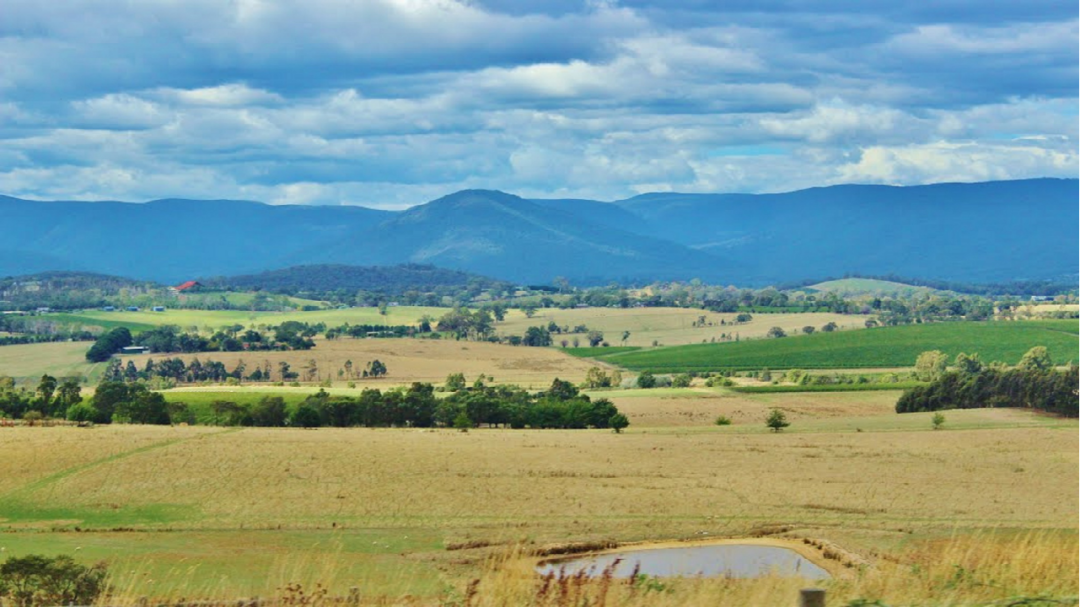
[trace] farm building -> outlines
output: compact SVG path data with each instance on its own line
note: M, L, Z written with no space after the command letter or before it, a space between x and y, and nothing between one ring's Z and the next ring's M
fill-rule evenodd
M124 354L142 354L147 353L150 351L148 347L142 346L129 346L121 348L121 352Z
M198 292L203 289L203 285L197 281L187 281L174 287L170 287L170 291L177 293L187 293Z
M153 312L165 312L166 308L163 306L154 306L152 309Z

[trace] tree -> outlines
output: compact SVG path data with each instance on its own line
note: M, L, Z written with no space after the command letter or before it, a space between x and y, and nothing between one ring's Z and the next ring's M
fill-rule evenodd
M53 395L58 385L57 379L45 373L42 377L36 390L38 409L47 415L51 413L51 408Z
M780 327L774 326L769 329L767 333L767 337L774 338L782 338L787 336L786 332Z
M587 333L587 338L589 343L591 347L597 347L602 341L603 343L604 336L602 332L597 330L592 330Z
M388 371L386 365L377 359L368 363L367 376L377 378L386 375Z
M970 356L964 353L957 354L954 364L959 372L964 375L975 375L979 373L983 370L984 366L977 353Z
M630 424L628 419L623 413L616 413L609 418L608 422L608 426L612 428L614 432L618 434Z
M466 432L471 428L475 427L475 425L466 412L462 410L453 418L453 427L459 431Z
M466 380L463 373L452 373L447 376L444 386L446 390L454 392L466 389Z
M0 597L7 598L16 606L27 607L34 605L88 605L94 603L99 596L108 590L106 564L100 563L89 567L76 563L69 555L50 557L32 554L22 557L9 557L0 567Z
M532 318L535 314L538 307L534 304L526 304L521 307L527 318Z
M692 384L692 379L690 375L685 373L683 374L677 374L672 377L672 387L683 388L688 387Z
M1046 347L1042 346L1035 346L1027 351L1023 356L1019 362L1019 368L1025 370L1043 372L1053 369L1053 363Z
M940 429L944 424L946 420L944 415L940 412L936 412L932 418L932 425L934 430Z
M808 335L814 333L816 329L812 326L805 326L801 329L803 333Z
M735 323L743 323L750 322L753 318L751 314L743 312L738 314L735 318Z
M523 345L533 347L546 347L551 345L552 341L550 332L542 327L528 327L522 340Z
M264 427L280 427L285 426L287 419L286 405L283 397L273 396L265 396L253 406L250 414L252 425Z
M141 384L136 384L129 389L128 400L118 403L114 412L114 419L134 424L144 424L167 425L171 423L166 400L162 394L150 391Z
M313 428L320 427L322 423L321 417L317 409L311 405L305 403L300 405L293 413L289 420L289 425L293 427L308 428Z
M637 377L637 384L639 388L646 389L655 387L657 382L656 377L650 371L644 371Z
M924 352L918 356L915 366L915 372L917 377L923 381L934 381L940 377L945 371L947 367L947 357L943 352L936 350Z
M591 367L588 371L585 378L584 384L586 388L594 389L599 388L612 387L612 382L608 374L598 367Z
M824 332L833 332L838 329L838 325L834 322L830 322L822 326L821 330Z
M790 422L787 421L785 413L779 409L772 409L766 420L766 426L770 428L773 432L779 432L784 428L790 426Z
M628 330L624 330L621 341L624 346L629 338L631 334L632 333Z
M70 406L66 411L66 419L70 421L79 422L93 422L99 418L100 414L93 406L87 403L81 403Z

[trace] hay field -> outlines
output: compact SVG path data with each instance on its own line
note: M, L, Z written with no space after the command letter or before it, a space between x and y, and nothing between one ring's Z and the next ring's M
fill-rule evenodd
M712 426L719 415L727 416L735 426L745 424L756 430L772 407L782 408L790 421L801 421L805 419L827 419L870 416L895 416L894 409L899 392L887 391L868 393L810 393L786 394L776 399L774 394L740 394L725 389L690 388L684 389L618 390L589 392L593 398L608 398L627 416L634 428L678 428Z
M298 372L312 359L316 361L321 379L330 378L337 387L345 387L346 381L338 378L337 371L350 359L358 373L367 362L378 359L387 365L388 375L378 380L357 380L357 387L381 387L421 382L442 383L449 374L460 372L471 382L481 373L494 378L497 383L511 383L532 387L547 387L555 377L580 383L589 369L597 364L593 361L572 357L553 349L522 347L471 341L414 339L355 339L343 338L336 340L317 340L315 349L307 351L229 353L220 352L178 355L188 361L193 359L221 361L231 370L241 358L250 368L269 360L275 372L280 361L286 361ZM131 359L142 369L148 358L162 358L162 354L123 357L124 362Z
M465 542L508 544L613 539L623 541L739 536L767 527L784 527L788 536L822 538L885 566L902 551L953 536L976 537L994 529L1061 531L1075 543L1078 484L1078 422L1037 416L1023 411L975 410L946 412L946 429L932 432L929 414L885 415L879 393L833 404L816 395L756 395L740 407L774 404L792 412L793 427L777 435L751 420L728 427L657 424L631 428L621 435L603 431L408 430L334 429L213 429L190 427L0 428L6 452L21 454L17 460L4 459L4 472L20 471L0 484L0 544L9 555L41 550L114 559L133 595L217 593L229 596L271 593L285 579L322 580L339 591L363 579L365 593L440 597L483 569L485 551L447 551L446 545ZM639 396L639 417L667 406ZM85 529L80 533L48 532L54 526Z
M613 346L651 346L655 340L661 345L680 345L701 343L728 333L738 333L741 339L764 337L771 327L778 326L790 334L799 333L804 326L811 325L818 329L830 322L834 322L842 329L863 329L868 317L827 313L783 314L753 314L753 320L745 324L721 327L720 322L733 323L737 313L716 313L703 310L679 308L585 308L580 309L538 309L531 319L519 310L510 310L503 322L496 324L496 332L501 335L523 335L529 326L547 326L549 322L572 328L580 323L603 332L607 341ZM702 316L714 326L695 327L691 325ZM556 345L563 339L573 340L574 335L552 335ZM624 344L621 334L627 330L632 334ZM578 334L582 344L587 345L583 334Z

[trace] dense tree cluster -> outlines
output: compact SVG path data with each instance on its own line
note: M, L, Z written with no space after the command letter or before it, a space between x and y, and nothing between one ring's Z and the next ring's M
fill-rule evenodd
M904 392L896 406L897 413L992 407L1030 408L1068 417L1077 417L1080 400L1078 396L1078 366L1072 365L1062 371L1054 369L1044 348L1037 347L1029 351L1016 368L1007 368L999 364L983 365L976 356L958 355L955 370L937 372L928 386L913 388Z
M36 389L32 390L17 387L12 378L0 376L0 417L20 418L32 411L41 417L64 417L69 408L82 402L81 389L78 377L58 379L46 373L41 379Z
M484 386L480 380L470 388L465 388L463 379L457 391L443 399L437 399L432 384L414 383L409 387L388 390L366 389L357 397L331 395L321 390L293 407L288 407L280 397L267 397L252 406L220 401L212 404L215 422L223 425L318 427L451 427L467 428L484 425L493 427L582 429L587 428L626 428L627 422L611 402L605 399L593 401L568 382L555 380L549 390L534 395L516 386Z
M129 329L125 327L118 327L101 335L91 347L85 355L86 359L90 362L103 362L109 359L113 355L119 352L124 348L132 345L133 339Z
M93 273L60 271L0 279L0 309L29 310L45 307L55 310L69 310L101 307L119 299L130 299L153 291L156 287L155 283Z

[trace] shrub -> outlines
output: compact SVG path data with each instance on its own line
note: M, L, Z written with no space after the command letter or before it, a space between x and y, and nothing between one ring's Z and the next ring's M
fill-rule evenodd
M672 387L678 387L683 388L691 386L692 379L689 374L680 374L674 375L671 379Z
M648 389L656 386L656 377L651 372L645 371L640 374L637 379L637 388Z
M99 414L98 410L87 402L75 404L68 408L66 417L69 421L82 422L93 422L98 418Z
M623 413L616 413L609 418L608 425L613 429L615 433L620 433L625 428L629 426L629 420Z
M934 430L940 429L944 424L946 420L944 415L939 412L934 414L932 418L932 425Z
M772 409L766 420L766 425L774 432L779 432L784 428L790 426L790 422L787 421L785 413L779 409Z
M723 415L719 415L715 420L715 424L719 426L727 426L732 424L731 419Z

